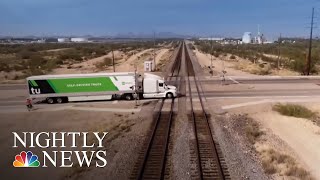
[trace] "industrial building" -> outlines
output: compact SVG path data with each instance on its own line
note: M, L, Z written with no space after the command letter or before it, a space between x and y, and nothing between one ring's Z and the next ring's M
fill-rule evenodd
M262 44L267 43L266 37L265 39L263 32L262 34L260 31L260 27L258 24L258 31L257 35L258 36L252 37L252 33L250 32L245 32L242 38L242 43L245 44Z
M70 42L70 38L59 38L57 39L59 43Z
M199 38L199 40L203 40L212 41L223 41L224 39L225 38L220 38L212 37L208 38L206 37L201 37L203 38Z
M88 38L71 38L71 42L88 42Z

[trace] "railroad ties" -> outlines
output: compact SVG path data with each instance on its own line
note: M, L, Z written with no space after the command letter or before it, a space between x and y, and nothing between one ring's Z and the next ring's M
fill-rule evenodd
M144 153L143 151L139 157L138 163L135 167L133 177L135 179L164 179L166 167L167 154L169 146L169 141L171 128L174 112L175 99L162 99L159 109L155 116L152 130L150 133L150 137L148 141L145 145ZM175 58L175 62L173 63L171 71L171 76L167 79L175 84L179 85L177 76L179 76L181 61L181 57L183 45L181 44ZM167 101L171 101L170 102L169 108L168 105Z
M206 112L203 104L199 86L196 80L196 74L187 47L183 41L180 45L171 68L171 73L167 80L175 84L180 91L186 91L184 90L180 90L180 86L188 89L189 94L190 110L189 115L188 113L189 120L192 124L195 140L191 141L191 156L190 163L196 166L191 167L191 171L196 173L191 174L191 179L230 179L228 172L227 167L218 143L215 140L209 121L209 114ZM170 179L170 174L168 174L168 168L165 164L169 164L168 154L169 148L172 148L170 140L170 134L174 117L174 113L175 99L161 99L158 110L151 125L151 128L133 171L131 178L134 179ZM197 94L193 96L192 91L191 84L196 88ZM186 74L181 75L180 69L186 69ZM185 59L185 68L181 66L181 61ZM195 104L193 103L195 99L201 103ZM190 81L190 78L194 78L194 81ZM187 76L185 79L180 76Z
M185 46L185 57L187 68L189 96L190 104L190 118L189 120L193 125L195 136L195 142L193 150L192 161L197 163L196 176L198 177L195 179L230 179L226 164L219 146L214 140L212 131L209 122L209 115L206 113L199 86L197 80L196 82L194 67L188 51L187 46ZM200 110L195 108L194 100L198 100L200 103ZM193 96L192 93L191 82L196 89L197 95ZM190 81L190 77L194 77L194 81Z

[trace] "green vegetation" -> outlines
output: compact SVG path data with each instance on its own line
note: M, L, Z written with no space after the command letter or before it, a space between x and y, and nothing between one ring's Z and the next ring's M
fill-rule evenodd
M290 116L300 118L312 119L316 117L318 115L314 112L313 112L305 107L301 106L302 105L288 104L277 104L273 106L273 110L278 112L283 115L288 116Z
M280 47L277 43L272 44L256 45L252 44L240 45L222 45L218 43L213 43L211 51L211 41L196 41L195 44L201 52L210 53L217 57L227 53L249 60L254 63L257 60L261 60L270 63L272 68L276 68L277 66L279 51L279 49L281 53L280 62L281 67L287 68L297 72L304 73L305 69L307 53L307 41L298 41L295 43L282 43ZM311 73L315 74L319 72L318 68L320 61L320 41L314 41L313 50L311 57L312 61L311 68Z
M46 74L49 73L54 69L64 64L70 64L77 63L108 54L112 50L117 50L121 51L126 52L139 49L146 49L154 47L154 41L131 41L133 42L91 43L45 43L23 44L0 44L0 71L10 72L13 71L19 71L23 72L24 76L20 76L16 78L24 78L25 76ZM160 40L156 42L156 47L168 43L173 41ZM106 60L100 65L101 67L110 65L110 60Z

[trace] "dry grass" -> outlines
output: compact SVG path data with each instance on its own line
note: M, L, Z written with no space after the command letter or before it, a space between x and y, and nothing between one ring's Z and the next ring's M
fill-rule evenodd
M115 116L120 119L114 123L107 123L101 124L89 132L88 137L88 144L92 144L93 143L98 144L97 140L92 133L93 132L108 132L108 133L105 138L104 143L110 143L114 140L121 136L122 136L126 133L130 132L132 127L135 123L133 119L128 119L128 117L126 114L125 116L121 114L115 113ZM87 172L92 170L94 166L87 167L85 166L81 167L76 163L69 169L64 173L61 179L79 179L79 177L83 174ZM85 150L90 151L106 150L104 146L103 148L96 147L92 148L89 148ZM92 163L98 158L94 157Z
M112 61L114 60L110 59L112 58L106 57L103 61L95 64L96 68L99 70L103 70L109 67L110 66L112 66Z
M273 110L278 112L281 114L286 116L290 116L300 118L313 119L317 117L317 114L314 112L310 110L303 106L294 104L277 104L273 106Z
M255 144L259 138L263 135L263 132L260 130L259 125L258 123L251 119L249 119L247 126L245 128L246 138L247 136L248 140L251 144Z
M251 74L263 75L267 75L271 74L271 71L272 69L270 65L266 65L260 64L262 65L252 63L248 61L244 60L240 60L242 61L236 62L234 67L235 69L250 73Z
M278 152L273 149L268 148L268 149L261 150L260 153L262 161L262 165L264 169L267 174L279 174L282 176L287 176L294 177L300 179L310 180L313 179L309 172L304 169L303 167L299 166L295 160L295 159L290 156L289 155Z
M86 172L91 170L92 168L92 166L88 167L87 166L79 167L81 166L77 163L75 164L73 164L72 168L66 170L64 175L61 178L61 180L71 179L69 180L79 179L79 177Z

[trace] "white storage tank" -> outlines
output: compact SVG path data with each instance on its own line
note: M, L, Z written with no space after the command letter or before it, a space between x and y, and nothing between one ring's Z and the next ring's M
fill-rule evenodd
M250 32L245 32L242 38L242 43L247 44L252 43L252 33Z

